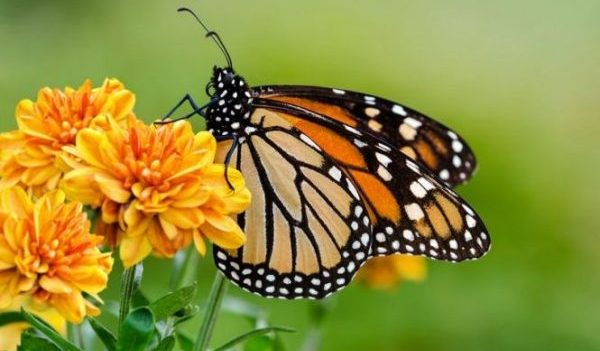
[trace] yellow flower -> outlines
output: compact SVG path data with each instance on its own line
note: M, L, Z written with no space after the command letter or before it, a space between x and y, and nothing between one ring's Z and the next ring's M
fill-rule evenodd
M14 298L24 294L31 295L36 302L45 303L55 308L70 322L80 323L87 314L98 315L99 309L84 298L82 293L86 293L100 301L97 294L106 287L113 260L108 253L101 253L97 246L104 238L89 233L90 225L80 203L65 203L65 194L59 190L47 193L34 203L20 187L0 191L0 287L0 310L12 305Z
M159 126L149 126L132 117L127 119L127 126L117 123L108 114L95 119L91 127L83 130L77 135L76 148L70 152L83 161L78 165L72 163L73 170L65 175L62 186L70 198L101 209L103 223L98 226L98 233L107 235L109 241L120 244L120 257L126 267L134 265L151 253L163 257L172 257L176 252L194 241L198 251L203 255L206 250L204 237L227 250L237 248L243 244L245 237L238 224L229 216L243 212L249 205L250 195L240 172L228 167L228 177L235 190L229 188L225 179L225 165L213 163L216 150L216 141L210 132L193 133L189 122L180 122Z
M426 268L425 259L419 256L399 255L391 255L393 256L377 257L371 258L359 271L357 275L357 281L371 288L385 290L390 290L397 286L400 282L405 280L416 281L423 281L426 275Z
M0 134L0 190L19 185L38 196L57 187L65 168L58 156L64 146L73 145L78 131L88 126L93 118L102 113L111 113L116 120L122 120L131 114L135 100L134 95L116 79L106 79L100 88L94 88L88 79L79 89L66 88L63 92L57 89L44 88L39 91L37 101L27 100L20 101L16 109L16 117L19 129L15 131Z
M25 307L25 309L39 317L48 323L56 330L63 335L66 335L66 321L55 308L49 307L46 305L40 305L32 301L31 297L23 295L15 298L10 306L2 312L11 311L19 311L21 307ZM17 345L19 344L22 332L26 330L30 326L26 323L13 323L0 327L0 350L12 351L17 350Z

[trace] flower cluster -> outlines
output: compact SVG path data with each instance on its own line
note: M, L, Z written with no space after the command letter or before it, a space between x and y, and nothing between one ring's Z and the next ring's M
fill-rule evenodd
M0 311L16 310L25 307L44 319L62 334L65 330L65 322L80 323L87 315L98 315L99 293L106 288L113 263L111 252L102 252L101 246L119 246L120 256L126 268L136 264L152 253L162 257L170 257L193 242L201 255L206 252L206 239L226 249L236 249L244 243L245 236L232 216L243 212L250 203L250 194L239 171L214 162L217 145L215 138L208 132L194 133L189 122L172 123L160 126L148 125L137 119L133 111L135 96L116 79L106 79L101 87L93 88L89 80L77 89L41 89L36 101L26 100L19 102L16 111L18 130L0 134L0 286ZM22 323L0 328L0 349L15 349L18 334L27 326ZM90 233L91 224L86 215L86 209L100 211L94 226L96 234Z
M135 100L134 94L124 88L123 84L114 79L106 79L100 88L92 88L91 82L87 81L78 89L67 88L63 91L56 89L44 88L39 91L37 101L25 99L19 102L16 109L16 118L19 130L0 134L0 189L5 189L19 185L39 197L47 191L56 189L63 174L67 170L61 161L62 148L74 143L79 130L86 128L97 115L109 112L117 121L133 115L132 110Z
M244 211L249 206L250 194L239 171L228 167L226 177L224 164L214 164L216 141L210 132L201 132L194 134L188 122L180 122L157 126L149 126L134 118L128 118L125 124L120 124L109 115L101 115L92 122L92 126L81 131L77 136L76 145L69 155L82 161L69 163L74 169L65 175L62 186L70 198L88 205L101 208L102 222L99 229L111 242L120 246L120 257L126 267L134 265L152 252L157 256L170 257L193 241L201 255L206 251L204 237L224 248L235 249L243 244L245 237L238 225L230 216ZM233 187L229 187L226 178Z
M102 253L97 246L102 241L102 237L90 234L90 223L80 203L65 203L65 194L59 190L49 192L34 203L21 187L0 191L0 285L4 286L0 293L0 308L4 309L12 304L15 297L26 294L32 296L36 302L45 303L55 308L68 320L75 323L80 323L86 315L98 315L99 309L84 297L83 293L100 300L97 294L106 287L113 261L109 253Z

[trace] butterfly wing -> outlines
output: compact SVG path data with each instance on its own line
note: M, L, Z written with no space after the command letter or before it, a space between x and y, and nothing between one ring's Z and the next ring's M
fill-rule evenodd
M481 257L489 250L490 242L485 226L477 214L452 189L438 181L427 169L419 165L380 138L342 122L340 118L279 101L257 98L252 102L256 106L276 112L313 141L327 155L341 167L341 174L349 177L357 189L370 216L373 227L372 255L385 255L396 253L416 254L454 262Z
M371 245L371 226L369 217L351 180L312 140L291 125L281 114L258 108L250 116L251 125L244 128L247 135L237 148L231 161L244 175L247 185L253 196L251 207L237 218L248 239L243 247L234 251L227 251L215 246L214 253L217 266L229 279L242 288L266 297L295 298L321 298L347 285L363 262L368 258ZM221 162L225 157L225 152L231 148L231 141L222 141L219 146Z
M396 149L425 166L443 181L453 186L466 182L472 175L476 167L475 156L465 141L450 129L419 112L394 102L380 98L344 90L302 86L263 86L255 88L260 98L278 101L302 107L322 114L354 128L367 131L387 141Z

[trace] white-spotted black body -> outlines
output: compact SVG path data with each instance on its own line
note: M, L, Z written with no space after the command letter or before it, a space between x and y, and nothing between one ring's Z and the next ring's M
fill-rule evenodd
M207 129L213 133L216 137L223 136L238 135L242 134L245 127L250 116L250 104L253 96L252 91L243 78L235 73L232 68L226 68L214 67L212 77L208 87L215 91L210 94L212 102L206 111L206 115Z

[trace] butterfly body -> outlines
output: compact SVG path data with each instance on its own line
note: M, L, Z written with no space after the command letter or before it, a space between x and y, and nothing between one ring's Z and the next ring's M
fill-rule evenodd
M265 86L253 88L230 67L215 68L207 91L212 87L211 100L204 115L209 129L219 142L217 159L241 170L253 195L251 207L237 219L247 236L247 243L234 252L214 247L216 267L237 285L260 296L286 298L323 298L347 285L361 266L369 257L402 253L455 262L479 258L489 250L490 242L487 231L478 216L450 187L465 182L475 170L475 158L465 141L448 128L405 106L374 96L337 89L300 86Z
M215 67L213 70L213 75L209 84L216 91L212 94L214 103L207 108L206 115L207 128L212 131L215 135L223 137L237 135L241 135L245 133L244 129L248 126L248 120L250 116L250 103L252 99L252 91L243 78L235 74L230 69Z

